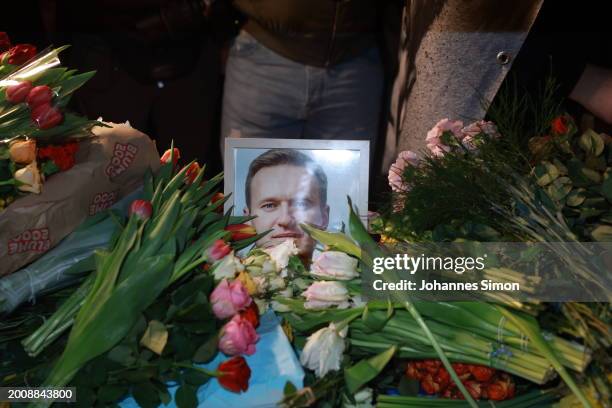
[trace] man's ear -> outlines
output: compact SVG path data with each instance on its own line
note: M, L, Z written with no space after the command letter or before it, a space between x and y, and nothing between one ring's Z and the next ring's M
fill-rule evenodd
M330 209L329 205L326 205L323 212L323 222L322 229L327 229L329 223L329 219Z

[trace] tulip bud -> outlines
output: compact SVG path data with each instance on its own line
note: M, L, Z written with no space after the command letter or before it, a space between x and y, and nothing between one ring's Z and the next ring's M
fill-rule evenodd
M243 356L236 356L220 364L217 369L219 373L218 380L221 386L233 392L237 393L248 390L248 382L251 375L251 371Z
M300 356L300 361L303 366L314 371L316 376L320 378L324 377L328 372L340 369L340 365L345 347L345 342L344 337L346 337L348 326L339 332L333 322L327 327L319 330L309 336Z
M277 272L281 272L285 268L288 266L289 258L293 255L297 255L299 251L295 244L295 239L287 239L281 243L271 248L267 248L264 250L270 257L275 267Z
M33 110L37 107L41 105L49 105L51 102L53 97L53 93L50 87L46 85L40 85L42 86L37 86L31 89L26 98L26 102L31 110Z
M316 259L312 266L311 274L318 277L342 280L350 280L359 276L357 269L358 261L343 252L333 251L328 251L320 254Z
M211 202L211 204L217 203L216 202L224 199L224 197L223 193L218 192L212 197ZM215 212L222 215L224 210L222 205L221 205L215 209Z
M256 230L250 225L246 224L235 224L231 225L225 226L225 230L231 232L231 239L234 241L238 241L246 239L253 237L257 234Z
M52 128L56 126L61 123L63 119L63 115L59 109L48 104L44 104L36 107L31 113L31 117L39 129L44 130Z
M215 262L223 258L231 252L231 248L225 241L221 240L216 240L213 244L208 250L208 257L209 261Z
M187 185L191 185L195 180L199 173L201 169L201 168L197 162L193 162L186 171L185 174L185 182Z
M174 149L169 149L164 152L160 159L161 164L167 164L172 158L172 162L175 167L177 163L181 156L180 157L180 152L178 148L172 148Z
M140 200L135 200L131 203L128 214L131 218L132 214L141 220L146 220L150 218L153 210L152 205L149 201L138 199Z
M23 102L26 98L32 89L32 85L30 81L25 81L14 85L7 87L6 92L6 100L13 104L17 104Z
M21 191L34 193L38 195L41 191L41 187L42 187L40 174L35 160L25 167L18 170L14 173L14 178L21 183L17 188Z
M247 291L240 281L234 280L231 284L224 278L211 293L210 301L212 305L213 312L217 318L222 319L228 318L234 315L251 304L252 300Z
M569 123L568 116L567 118L564 114L553 119L551 123L551 129L553 134L556 135L565 135L569 130Z
M9 151L10 159L14 162L18 164L22 164L26 165L36 160L36 142L32 139L27 140L21 140L11 143L9 147Z
M30 60L35 56L37 51L35 46L28 44L19 44L6 51L8 52L3 53L0 59L0 64L4 64L7 63L13 65L20 65Z
M259 339L259 338L252 324L237 313L222 329L219 344L219 349L224 353L228 355L233 355L242 354L251 355L255 353L256 349L255 344Z

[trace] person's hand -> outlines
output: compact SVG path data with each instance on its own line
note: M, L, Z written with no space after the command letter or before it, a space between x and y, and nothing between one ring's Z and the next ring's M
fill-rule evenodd
M592 65L587 65L579 80L569 96L569 98L579 103L593 114L609 124L612 124L612 70Z

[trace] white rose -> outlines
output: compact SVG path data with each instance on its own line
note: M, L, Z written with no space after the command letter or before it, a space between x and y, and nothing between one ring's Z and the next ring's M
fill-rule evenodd
M312 267L311 274L318 277L342 280L350 280L359 276L357 270L358 260L350 256L343 252L333 251L328 251L320 254L316 259Z
M303 366L314 371L317 377L321 378L331 371L340 369L340 365L345 347L345 338L349 327L345 327L340 333L336 328L333 322L327 327L319 330L309 336L300 357L300 361Z

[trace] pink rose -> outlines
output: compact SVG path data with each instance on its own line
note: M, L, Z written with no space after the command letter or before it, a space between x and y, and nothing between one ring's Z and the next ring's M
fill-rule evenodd
M488 121L480 120L469 125L462 129L463 136L462 143L464 147L471 151L476 149L479 137L485 135L491 138L496 138L501 137L496 126L493 122Z
M219 341L219 348L224 354L232 356L242 354L251 355L255 353L256 349L255 344L259 338L251 322L239 315L235 315L221 330L221 337Z
M419 160L417 156L414 152L410 151L403 151L399 154L395 163L391 165L388 176L389 184L394 192L400 192L409 190L409 186L404 183L402 176L407 166L411 166L416 167L419 165Z
M443 139L443 135L447 132L449 132L459 141L464 137L461 131L463 127L463 122L459 121L451 121L447 118L441 120L428 132L426 137L427 147L432 153L435 156L442 156L446 152L450 151L451 147L446 144Z
M234 280L231 284L224 278L213 291L210 297L213 311L216 317L220 319L226 319L236 314L250 305L252 300L246 289L239 280Z

